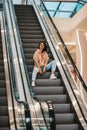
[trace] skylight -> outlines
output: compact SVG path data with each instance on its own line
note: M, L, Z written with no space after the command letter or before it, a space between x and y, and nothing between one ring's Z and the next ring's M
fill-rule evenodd
M44 2L45 5L51 17L53 17L66 18L73 17L73 15L74 15L85 5L79 2Z

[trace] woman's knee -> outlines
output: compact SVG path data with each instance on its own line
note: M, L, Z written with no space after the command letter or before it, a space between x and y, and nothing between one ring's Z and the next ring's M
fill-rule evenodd
M36 66L33 70L33 72L38 73L38 68Z

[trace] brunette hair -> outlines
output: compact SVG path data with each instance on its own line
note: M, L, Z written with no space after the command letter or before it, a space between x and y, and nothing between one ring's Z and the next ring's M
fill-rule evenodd
M47 53L47 46L45 42L40 42L38 46L38 50L39 48L41 43L45 44L44 45L43 53L45 50Z

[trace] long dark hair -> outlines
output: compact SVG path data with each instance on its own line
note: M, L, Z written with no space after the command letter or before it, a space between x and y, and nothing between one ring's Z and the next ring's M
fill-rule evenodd
M44 48L42 52L46 51L47 53L47 46L45 42L40 42L38 46L38 50L40 48L40 44L43 43L44 44Z

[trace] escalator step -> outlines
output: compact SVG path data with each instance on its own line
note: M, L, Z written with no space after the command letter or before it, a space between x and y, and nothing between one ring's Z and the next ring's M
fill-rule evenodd
M53 104L53 106L55 113L69 113L70 111L70 104Z
M0 130L10 130L10 128L8 127L0 127Z
M3 60L0 59L0 66L3 66L4 64Z
M0 72L0 80L4 80L5 78L5 73L3 72L4 73Z
M65 113L63 114L55 114L56 123L59 124L65 124L63 123L68 124L74 123L74 114L72 113Z
M38 39L22 39L22 42L25 43L39 43L45 40L40 38Z
M36 30L38 31L33 30L29 31L31 30L22 30L24 31L20 30L20 33L23 34L31 34L36 35L36 31L37 33L37 35L42 35L44 33L40 30ZM36 45L35 43L34 45Z
M26 39L24 38L28 39L32 38L30 39L34 39L39 38L37 39L41 38L44 39L44 36L42 35L29 35L29 34L25 36L24 34L20 36L22 37L20 38Z
M59 124L57 125L56 126L56 130L78 130L78 124Z
M3 56L1 52L0 57L0 59L3 59Z
M0 97L0 106L6 106L7 104L7 97Z
M0 116L0 127L8 127L9 121L9 117L7 116Z
M51 74L50 70L45 73L46 74L40 75L38 72L37 79L49 79L50 78L50 74ZM34 65L29 65L31 66L28 65L28 68L27 66L29 73L31 79L33 69L34 67ZM55 76L58 78L60 78L60 74L56 72L55 71Z
M42 100L47 101L51 100L53 104L62 103L60 104L65 103L66 103L67 99L67 96L65 95L39 95L35 96L41 101L44 101Z
M41 29L41 27L34 27L30 26L26 27L20 26L19 29L22 30L31 30L29 31L34 30L32 31L36 30L37 31ZM37 40L38 40L38 39L37 38ZM33 43L34 43L34 42L33 41Z
M6 87L6 84L4 79L2 80L0 80L0 87Z
M33 26L34 27L39 27L40 26L39 23L34 22L36 23L31 23L27 22L25 26L25 23L23 22L22 22L18 24L21 28L21 26L26 27L27 26L28 27L32 26L31 27Z
M62 84L61 79L57 79L53 80L49 79L37 79L36 82L36 86L55 86L62 85L61 82Z
M0 66L0 71L1 73L4 72L4 67L2 66Z
M62 94L63 92L63 87L61 86L62 87L57 87L53 86L51 87L36 87L38 88L34 87L33 89L36 95L53 95Z
M8 107L6 106L0 106L0 116L8 116Z
M2 97L7 95L6 90L6 88L0 88L0 96Z
M37 23L38 25L38 20L36 18L35 20L29 19L29 17L24 19L20 18L19 19L17 15L18 20L17 18L18 24L21 23L29 23L27 22L33 23ZM31 32L28 30L27 30L27 31ZM42 31L41 30L41 32L42 32Z

